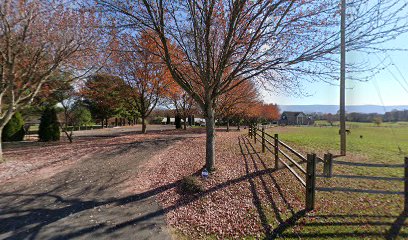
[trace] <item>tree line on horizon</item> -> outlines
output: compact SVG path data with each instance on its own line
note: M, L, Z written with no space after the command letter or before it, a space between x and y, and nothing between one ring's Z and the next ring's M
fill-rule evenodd
M396 110L396 109L389 112L385 112L384 114L376 113L362 113L354 112L346 113L346 121L355 122L366 122L364 123L373 122L377 124L383 122L398 122L403 121L408 122L408 110ZM325 120L329 123L334 123L335 121L339 121L340 117L339 114L333 114L329 113L327 114L313 114L315 120Z

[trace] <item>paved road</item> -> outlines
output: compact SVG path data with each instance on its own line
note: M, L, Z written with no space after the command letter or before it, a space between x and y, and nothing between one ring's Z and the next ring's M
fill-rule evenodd
M171 239L164 220L164 214L153 198L157 192L153 190L141 194L127 195L122 193L123 183L140 171L140 166L151 157L153 153L170 145L176 136L164 135L162 139L131 143L119 147L108 154L98 154L91 158L82 160L74 166L49 178L35 182L16 183L0 186L0 239L154 239Z

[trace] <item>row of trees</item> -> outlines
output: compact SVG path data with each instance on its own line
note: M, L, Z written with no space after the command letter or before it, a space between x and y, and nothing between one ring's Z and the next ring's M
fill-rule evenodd
M31 105L40 92L47 91L45 85L54 81L64 73L70 72L70 80L80 77L97 69L99 64L103 62L104 53L98 51L103 45L103 35L100 30L100 22L95 12L79 10L74 2L60 1L25 0L8 0L0 2L0 126L0 134L16 112ZM0 143L0 160L2 160L2 151Z
M376 122L374 123L383 122L391 122L404 121L408 121L408 110L394 110L390 112L386 112L385 114L373 113L358 113L354 112L348 113L346 115L346 119L347 121L358 122ZM313 117L317 120L325 120L331 124L335 121L339 121L339 115L337 114L323 114L319 115L317 114Z
M135 35L147 34L156 44L159 51L158 56L162 59L175 82L193 99L200 108L206 120L207 137L206 142L206 167L210 172L215 166L215 123L217 103L223 94L227 94L246 82L256 80L275 89L284 89L296 87L305 76L323 80L338 79L338 55L340 48L339 22L340 18L338 1L330 0L315 1L279 0L270 1L254 0L226 0L178 1L146 0L140 1L98 0L96 7L108 15L104 20L106 25L122 29ZM394 38L408 29L406 18L402 13L408 6L398 1L381 0L375 1L357 0L348 2L349 13L346 26L348 35L346 43L348 51L379 51L378 44ZM348 66L349 73L358 70L357 64Z
M199 116L203 115L199 108L188 94L181 89L178 85L173 82L162 86L158 91L152 91L157 87L148 78L136 85L128 84L130 83L120 77L108 74L97 74L89 77L75 92L71 86L68 90L57 89L53 95L56 95L64 110L66 127L77 123L83 122L84 114L80 111L82 108L89 109L93 117L103 124L108 125L108 118L115 117L124 118L129 122L133 123L137 118L142 118L142 131L146 132L146 120L157 106L166 107L173 112L172 115L184 120L184 128L186 128L188 117L192 115ZM229 93L220 96L216 104L216 108L217 118L226 122L228 129L230 121L238 124L252 122L266 122L275 120L279 118L279 107L275 104L264 104L259 99L257 89L251 81L241 85ZM152 94L138 94L138 92L146 93L149 92ZM162 117L166 117L169 113L168 112ZM148 111L139 111L148 109ZM153 97L154 101L150 101Z
M64 72L72 79L89 73L95 67L95 63L103 64L106 72L123 80L131 87L137 87L130 94L137 92L134 103L141 115L148 115L157 103L156 95L165 90L169 82L173 81L198 105L206 120L207 137L206 144L206 168L211 171L215 163L215 120L217 116L222 98L247 83L255 81L268 88L285 90L296 88L303 79L337 79L339 45L340 45L338 1L330 0L315 1L311 0L275 0L271 1L233 0L172 1L152 0L133 1L111 0L76 1L9 0L0 2L0 63L1 69L0 104L0 132L16 111L32 103L35 97L51 79L57 79ZM346 27L348 34L346 45L348 50L369 52L382 51L378 45L408 30L405 13L408 4L394 0L356 0L347 2L349 11ZM358 64L348 65L348 72L359 71Z

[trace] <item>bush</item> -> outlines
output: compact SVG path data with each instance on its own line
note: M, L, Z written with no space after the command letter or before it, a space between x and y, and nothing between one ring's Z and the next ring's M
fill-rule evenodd
M184 194L193 194L198 193L204 191L204 188L202 184L198 178L194 176L186 176L188 177L184 177L181 181L181 184L179 185L181 193Z
M2 141L22 141L24 138L25 133L24 126L24 121L20 113L16 112L5 126L3 129L2 134Z
M72 123L78 126L89 125L93 124L92 123L92 118L91 113L86 107L79 105L80 106L75 106L73 110L73 116L74 122Z
M373 118L373 122L376 126L380 126L383 121L381 117L375 117Z
M150 121L151 124L162 124L162 122L164 118L160 117L157 117Z
M58 141L60 138L59 122L58 121L56 112L55 108L47 107L44 111L41 117L41 120L38 133L39 135L39 140L44 142L51 141Z

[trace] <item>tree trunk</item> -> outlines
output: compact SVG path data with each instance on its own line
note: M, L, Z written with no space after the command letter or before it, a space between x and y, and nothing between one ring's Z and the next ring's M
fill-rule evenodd
M3 128L0 128L0 163L3 162L4 162L2 147L3 143L1 138L2 134Z
M229 127L230 123L229 122L229 117L227 120L227 130L225 131L229 132Z
M240 120L238 120L237 127L237 131L240 131Z
M142 117L142 133L145 134L146 132L146 128L145 117Z
M73 143L73 133L72 129L73 129L72 127L70 133L68 133L67 127L63 127L65 128L62 130L65 134L69 141L69 143Z
M175 117L175 125L176 129L181 129L182 128L181 121L181 117L177 114Z
M184 119L184 130L188 129L187 128L187 126L186 117L184 117L183 121Z
M215 123L214 110L210 107L209 107L206 112L206 118L205 116L206 124L206 169L210 172L215 170Z

